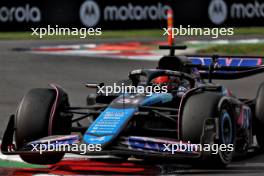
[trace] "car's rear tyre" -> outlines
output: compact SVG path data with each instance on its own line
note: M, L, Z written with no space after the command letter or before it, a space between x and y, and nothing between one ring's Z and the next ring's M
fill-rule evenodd
M255 108L255 119L253 119L255 127L254 128L255 133L257 138L258 145L259 145L261 150L264 151L264 117L264 81L259 87L259 88L257 92Z
M220 145L223 144L234 144L235 138L235 127L232 116L232 110L228 103L222 103L219 111L218 106L220 100L222 96L220 93L212 92L204 92L202 93L194 94L187 99L184 106L181 118L182 119L181 124L181 138L185 141L189 141L194 144L200 144L205 120L208 118L219 118L219 140L214 143ZM219 151L218 154L212 154L207 158L205 160L209 167L222 167L231 162L232 158L233 152L223 152ZM230 138L230 140L226 139Z
M49 135L48 131L49 121L51 110L55 101L56 96L55 94L55 90L51 89L33 89L25 95L20 104L17 111L15 118L15 124L16 128L15 133L15 139L18 149L21 149L27 143ZM70 130L71 123L69 119L61 117L60 110L68 105L68 99L66 94L62 94L55 113L52 129L52 135L57 134L69 134ZM63 157L65 153L59 153L53 154L23 154L19 156L26 162L34 164L53 164L59 162Z

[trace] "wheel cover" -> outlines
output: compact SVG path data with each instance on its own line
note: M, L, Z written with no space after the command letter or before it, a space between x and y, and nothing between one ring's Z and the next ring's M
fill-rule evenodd
M221 114L221 133L222 139L221 139L223 144L229 144L233 141L233 137L232 124L231 118L229 114L226 110L223 110Z
M221 111L220 118L220 138L219 145L224 144L229 145L227 144L232 144L234 143L234 139L233 132L234 134L233 127L231 117L226 109L224 109ZM232 151L220 151L219 149L219 154L221 158L224 163L228 163L231 161L232 157Z

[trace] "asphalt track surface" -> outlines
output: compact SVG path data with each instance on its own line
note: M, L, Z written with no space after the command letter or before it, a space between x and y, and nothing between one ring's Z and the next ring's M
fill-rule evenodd
M115 59L93 58L70 56L58 56L35 54L25 52L13 51L14 48L26 48L46 45L69 44L83 43L86 41L67 41L63 42L59 41L0 41L0 136L2 136L5 127L10 114L15 112L17 106L20 100L26 92L32 88L41 87L48 87L48 83L55 83L60 85L65 88L69 95L70 101L72 105L84 105L86 96L91 91L84 87L84 83L88 81L93 82L113 82L118 80L127 78L127 75L130 70L141 68L155 68L157 63L148 61L116 60ZM187 175L191 174L206 175L264 175L264 155L254 155L256 156L246 157L242 159L238 159L227 168L223 170L204 170L192 168L185 168L166 166L163 168L171 174L182 174ZM259 84L264 80L264 74L253 76L239 80L225 81L220 82L230 88L238 96L249 98L254 98Z

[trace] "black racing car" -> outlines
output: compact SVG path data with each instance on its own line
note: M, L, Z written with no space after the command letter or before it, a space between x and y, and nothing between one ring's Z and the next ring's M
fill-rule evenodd
M140 158L191 159L204 160L218 166L230 163L234 153L243 154L253 150L262 150L264 146L264 83L260 85L256 98L252 99L237 98L224 86L212 83L212 79L235 79L259 73L264 72L263 58L259 57L193 56L174 56L174 49L184 49L184 47L172 46L161 47L171 50L171 54L161 58L157 69L142 69L131 71L129 75L129 80L118 82L120 86L149 87L157 87L166 86L167 92L146 94L146 92L106 94L101 92L95 95L89 95L87 101L89 105L82 107L70 107L67 94L58 86L52 84L52 89L33 89L24 96L15 114L11 116L6 130L4 134L1 149L4 155L19 154L25 162L40 164L50 164L58 162L62 159L65 153L81 153L80 147L73 151L71 147L61 151L44 150L41 155L39 151L43 146L67 144L71 146L76 145L95 145L93 149L87 149L85 155L113 155L123 158L133 157ZM94 84L89 83L87 87L103 90L104 83ZM87 117L92 123L84 127L79 121ZM253 141L255 135L258 145Z

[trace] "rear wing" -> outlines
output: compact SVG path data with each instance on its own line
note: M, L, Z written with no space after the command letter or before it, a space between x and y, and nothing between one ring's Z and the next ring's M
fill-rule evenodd
M190 55L186 57L192 62L188 65L197 68L203 78L222 79L236 79L245 77L264 72L264 57L259 57L251 56L253 57L245 56L215 56L217 55L211 56L198 56Z
M175 56L175 50L182 50L188 48L185 46L160 46L159 49L166 49L170 51L170 55L162 57L159 63L159 67L162 62L164 68L164 64L169 66L165 66L171 69L176 69L190 67L197 68L203 79L204 78L208 78L210 83L212 79L236 79L245 77L264 72L264 57L262 56L219 56L215 55L211 56L191 55L183 56L185 57L179 56Z

